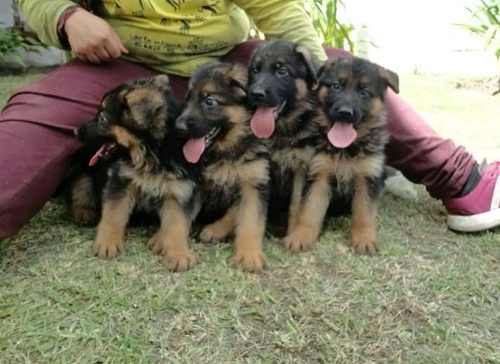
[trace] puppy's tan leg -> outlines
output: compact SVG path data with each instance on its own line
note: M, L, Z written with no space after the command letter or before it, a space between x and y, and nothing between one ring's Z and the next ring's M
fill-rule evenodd
M233 257L233 262L245 270L252 272L261 272L265 265L265 259L262 250L262 242L264 237L266 220L265 202L262 198L257 188L250 184L243 184L241 187L241 197L240 206L238 210L235 243L235 254Z
M71 185L70 196L70 213L74 222L81 225L87 225L95 223L98 217L96 196L93 186L92 178L88 173L83 173L74 179Z
M239 209L239 206L232 206L226 213L223 217L215 222L204 227L200 234L200 240L205 243L211 243L223 240L232 233L236 225L236 220Z
M377 230L376 225L377 205L377 201L369 196L367 179L361 176L357 176L355 182L355 188L352 206L352 245L355 252L361 254L373 254L377 251L376 240Z
M300 213L293 231L285 237L284 242L285 246L293 252L305 251L311 249L313 245L317 240L320 234L324 218L330 202L331 194L331 188L328 173L320 173L313 181L307 194L303 199Z
M161 226L159 230L151 239L148 244L155 253L163 255L163 262L169 270L178 272L188 270L197 263L198 259L195 253L189 248L188 241L191 225L191 220L187 212L179 204L176 199L167 199L164 203L160 211Z
M124 192L106 199L103 201L102 216L97 228L97 235L95 245L95 254L101 258L111 258L116 256L124 250L124 244L125 231L129 218L130 214L134 207L135 199L132 191L128 189Z
M289 209L288 224L287 231L287 235L290 235L295 228L300 211L302 200L302 195L305 183L306 174L304 169L300 169L296 171L293 180L291 199Z

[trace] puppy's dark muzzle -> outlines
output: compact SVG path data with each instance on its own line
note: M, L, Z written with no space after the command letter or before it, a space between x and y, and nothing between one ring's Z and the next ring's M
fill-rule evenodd
M280 102L274 94L273 87L268 80L260 78L256 80L250 85L248 94L249 101L252 106L257 107L263 106L264 107L271 107L278 106Z
M250 89L250 102L257 105L262 104L266 101L267 95L268 94L267 90L261 87L255 87Z
M110 118L103 112L99 112L94 119L90 121L76 130L75 129L75 134L80 141L84 142L95 139L110 136L110 129L111 125Z
M189 114L182 114L175 120L175 128L177 132L181 135L196 138L204 136L209 130L208 126L204 123L200 123L198 119Z
M175 128L178 132L183 134L187 134L189 129L188 128L188 118L182 115L178 117L175 122Z
M354 123L356 120L356 114L357 114L355 110L352 106L348 105L335 105L330 108L329 112L329 116L332 120L345 122Z
M84 143L90 140L96 139L96 138L100 137L100 133L98 131L98 126L96 121L94 120L93 120L78 128L75 132L76 137L82 142Z

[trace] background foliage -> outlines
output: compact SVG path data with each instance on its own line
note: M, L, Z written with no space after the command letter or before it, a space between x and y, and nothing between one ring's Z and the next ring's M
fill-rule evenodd
M24 34L16 28L0 28L0 64L2 64L6 61L7 57L12 57L17 63L23 64L23 60L17 53L20 49L28 51L35 51L39 49L39 43L33 38L29 36Z
M309 4L307 4L313 20L314 27L323 39L325 45L331 46L335 48L342 48L348 50L353 53L355 52L355 43L353 39L353 33L355 29L353 25L344 21L340 17L339 10L344 7L344 2L341 0L309 0Z
M463 27L473 33L483 38L487 47L492 49L495 53L496 58L500 61L500 0L480 0L475 8L467 8L467 10L471 15L471 24L459 24Z
M14 21L14 25L11 27L4 27L0 21L0 65L5 65L6 63L20 67L25 68L26 64L21 56L22 51L32 51L37 52L45 46L37 39L36 34L28 32L24 26L16 3L13 1L12 5Z

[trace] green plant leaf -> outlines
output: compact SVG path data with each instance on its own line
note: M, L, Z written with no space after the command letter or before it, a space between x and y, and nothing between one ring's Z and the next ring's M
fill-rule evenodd
M466 7L465 10L471 14L471 24L457 24L468 31L484 39L486 48L492 48L497 59L499 58L500 50L500 42L496 42L500 38L499 34L500 22L499 16L500 12L500 0L480 0L475 8Z

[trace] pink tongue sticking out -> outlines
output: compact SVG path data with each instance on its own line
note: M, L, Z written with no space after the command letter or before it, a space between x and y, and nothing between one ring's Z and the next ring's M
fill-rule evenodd
M254 135L261 139L266 139L270 138L274 131L275 125L275 113L276 107L259 107L255 112L251 120L250 125Z
M184 144L183 148L183 152L185 157L187 161L194 164L198 162L206 147L204 136L200 138L196 138L190 139Z
M357 133L353 127L352 123L335 122L333 126L329 131L327 135L328 139L332 145L338 148L345 148L351 145L357 137Z

